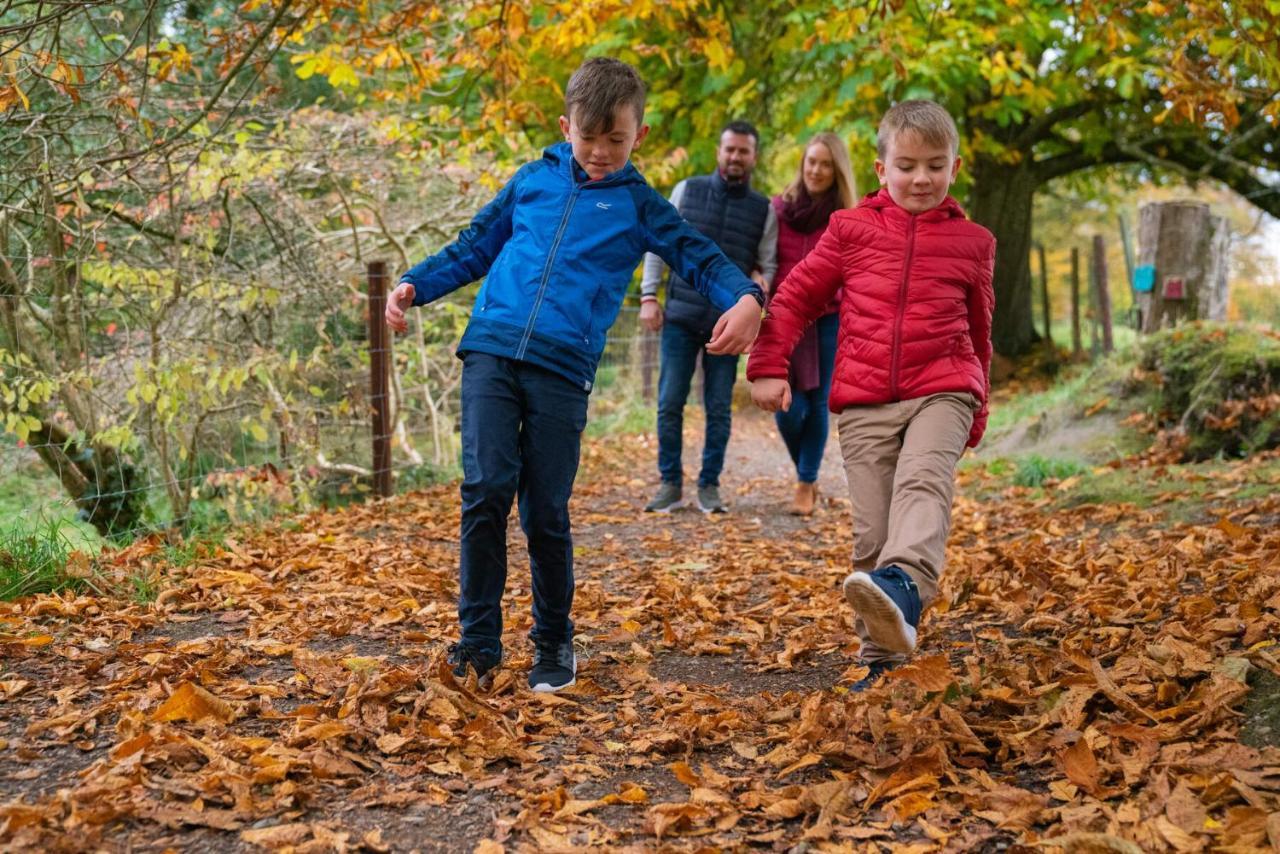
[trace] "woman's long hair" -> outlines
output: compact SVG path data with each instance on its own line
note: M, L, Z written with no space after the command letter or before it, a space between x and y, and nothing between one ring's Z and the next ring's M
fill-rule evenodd
M855 205L857 197L850 157L846 146L839 136L830 132L819 132L809 139L802 152L807 153L808 148L816 144L823 144L830 153L834 167L834 185L838 195L838 207L842 209L851 208ZM782 197L785 202L795 202L804 184L804 154L802 154L797 176L782 193Z

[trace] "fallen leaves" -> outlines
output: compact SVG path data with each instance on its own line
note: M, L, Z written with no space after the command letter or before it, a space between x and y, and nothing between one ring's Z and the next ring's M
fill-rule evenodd
M82 596L46 597L0 606L0 772L19 795L0 808L0 845L18 849L144 847L164 838L177 848L194 827L264 850L396 850L426 836L460 850L793 846L989 851L997 842L1048 851L1256 850L1280 843L1280 753L1239 744L1240 709L1253 677L1278 673L1280 502L1274 495L1223 505L1203 523L1163 524L1136 507L1086 506L1050 515L1017 493L982 502L961 494L940 600L925 619L920 654L863 694L847 690L862 675L852 620L837 588L847 562L846 519L835 510L798 523L797 535L780 539L749 513L724 526L677 514L658 528L638 521L630 465L611 473L606 455L580 486L579 567L575 606L581 667L577 686L566 694L537 697L523 688L529 608L528 569L512 548L506 663L487 690L453 677L440 652L455 630L457 497L450 487L404 501L311 517L295 531L239 536L148 608ZM141 545L126 560L155 557Z

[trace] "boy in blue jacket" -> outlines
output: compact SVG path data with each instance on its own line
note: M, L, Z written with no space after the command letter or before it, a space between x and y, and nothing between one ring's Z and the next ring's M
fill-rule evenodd
M636 70L619 60L598 58L586 61L570 78L559 123L566 141L546 148L541 159L524 165L451 245L409 270L387 300L386 321L396 331L406 331L405 308L433 301L485 276L457 353L464 363L461 389L463 462L459 615L462 637L448 652L456 676L463 679L470 667L482 681L502 659L502 597L507 575L506 520L514 496L528 544L532 573L534 662L527 681L534 691L552 692L574 685L576 674L571 607L574 591L572 540L568 509L595 370L635 270L645 252L653 252L724 312L706 349L717 354L740 354L751 344L759 328L763 293L708 239L686 223L668 201L650 187L628 159L650 130L643 122L645 87Z

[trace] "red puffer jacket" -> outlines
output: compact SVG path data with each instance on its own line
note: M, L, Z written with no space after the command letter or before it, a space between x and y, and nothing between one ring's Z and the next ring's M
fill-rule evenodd
M778 285L748 361L747 379L787 378L789 356L806 326L821 315L834 298L840 301L840 332L829 406L834 413L852 405L882 404L945 392L972 392L980 402L967 445L976 446L985 430L988 408L995 239L985 228L967 220L961 206L950 196L938 207L914 216L894 203L885 189L864 197L855 209L836 212L818 246Z

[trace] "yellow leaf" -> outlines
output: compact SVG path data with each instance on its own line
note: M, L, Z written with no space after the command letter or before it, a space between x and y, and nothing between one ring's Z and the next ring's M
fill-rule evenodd
M648 799L646 791L642 788L633 784L627 784L619 793L619 799L626 803L637 804L646 803Z
M691 787L696 787L702 784L701 778L696 774L686 762L682 761L677 761L669 767L679 782Z
M337 722L332 721L316 724L302 731L299 735L302 740L321 741L345 735L351 731L347 726Z
M152 721L171 721L180 720L197 721L207 717L212 717L224 723L228 722L233 716L234 710L230 704L191 682L183 682L179 687L152 715Z

